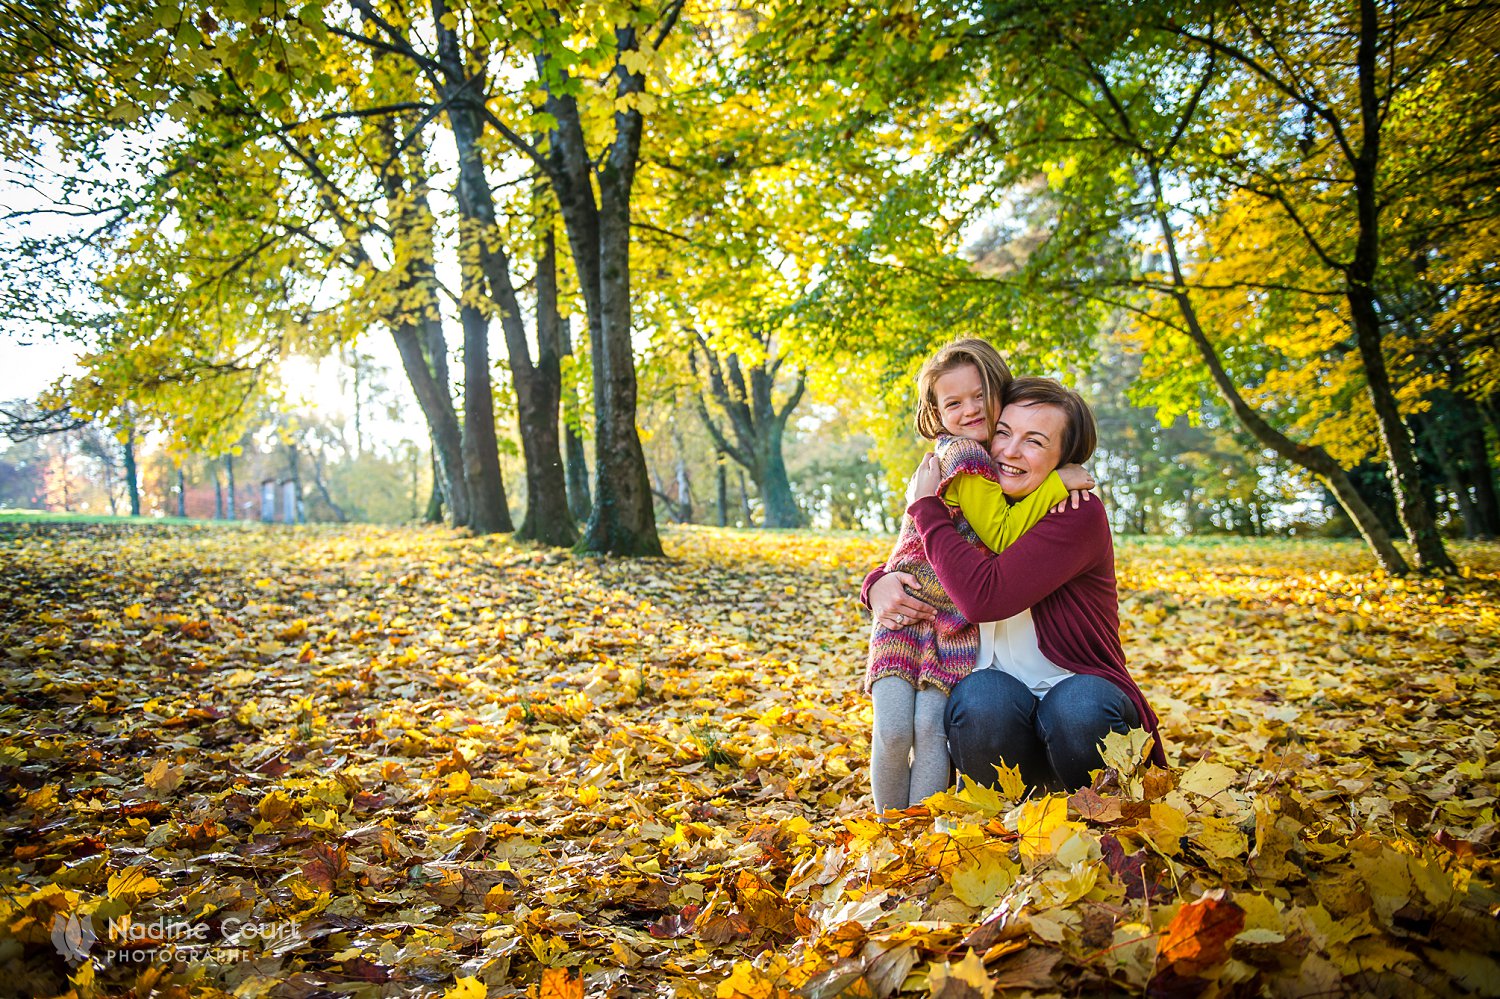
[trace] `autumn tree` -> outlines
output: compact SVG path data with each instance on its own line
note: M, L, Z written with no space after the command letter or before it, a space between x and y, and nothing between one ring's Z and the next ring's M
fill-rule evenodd
M802 398L806 385L802 374L794 370L785 378L780 378L785 359L768 334L758 345L761 351L744 359L737 353L720 353L700 336L692 356L695 371L701 371L707 395L701 391L695 396L698 412L720 450L749 472L760 492L764 510L764 526L772 528L796 528L806 522L792 494L782 449L788 420ZM777 399L778 380L790 383Z
M1256 406L1246 395L1267 371L1261 350L1296 333L1259 322L1212 326L1203 321L1208 304L1237 294L1244 312L1277 295L1336 304L1344 335L1330 349L1358 357L1357 375L1399 494L1419 567L1443 570L1448 564L1410 457L1410 433L1391 384L1389 347L1372 291L1380 275L1381 200L1411 196L1401 186L1381 188L1382 126L1394 109L1422 92L1429 81L1438 39L1480 32L1487 9L1424 7L1409 14L1367 3L1356 9L1324 4L1284 5L1264 12L1159 4L1119 11L1063 5L928 10L842 19L822 13L825 31L800 31L789 59L811 48L836 50L831 76L877 89L888 106L881 120L941 120L950 138L910 187L918 196L890 200L880 227L844 273L849 298L864 297L871 310L922 284L926 300L967 301L983 293L1014 308L1008 326L1023 341L1046 336L1027 311L1048 298L1100 323L1116 308L1135 313L1153 351L1164 345L1177 360L1159 365L1165 387L1180 393L1195 374L1213 384L1255 440L1328 482L1384 564L1398 572L1407 564L1338 461L1318 444L1291 436L1277 414ZM979 279L956 252L963 222L977 206L1000 201L1044 178L1051 235L1020 258L1009 280ZM1207 279L1205 265L1233 256L1205 234L1225 207L1238 201L1290 236L1279 257L1294 274L1278 281L1248 269ZM858 58L883 36L905 54L888 82L860 77ZM932 248L906 220L921 199L940 206L935 223L947 240ZM1184 367L1182 346L1195 360Z

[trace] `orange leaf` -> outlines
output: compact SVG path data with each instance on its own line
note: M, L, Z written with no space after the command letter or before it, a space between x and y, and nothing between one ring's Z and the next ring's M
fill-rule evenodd
M1158 963L1184 977L1190 977L1227 960L1229 942L1244 928L1245 911L1236 904L1223 898L1220 890L1205 895L1197 901L1182 905L1158 940Z
M583 999L584 995L583 977L573 978L567 968L548 968L543 971L540 987L539 999Z

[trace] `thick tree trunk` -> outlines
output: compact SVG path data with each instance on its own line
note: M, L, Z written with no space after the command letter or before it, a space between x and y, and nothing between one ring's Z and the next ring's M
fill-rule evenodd
M462 439L465 475L469 491L469 527L478 534L488 534L514 531L499 464L490 369L489 320L478 303L484 294L479 245L485 234L476 223L475 205L488 191L470 112L449 112L459 156L459 176L456 195L463 221L460 226L461 292L460 315L464 338L464 422Z
M798 528L804 526L805 521L792 493L782 454L780 428L768 437L767 444L761 457L762 472L757 483L760 489L764 513L763 526L769 528Z
M464 422L462 438L462 451L470 505L468 527L478 535L514 531L498 461L498 444L495 431L492 388L490 380L488 348L488 320L478 306L464 305L459 309L464 333ZM479 294L479 289L470 285L471 278L464 278L464 298Z
M548 175L562 215L587 315L594 377L595 461L592 509L579 549L631 556L663 554L655 525L650 482L636 426L636 383L631 335L630 262L630 201L642 127L641 112L628 108L614 114L614 137L597 168L587 144L576 98L549 84L546 108L559 125L549 138ZM619 65L617 95L644 91L644 76ZM616 44L621 52L637 49L635 27L617 28ZM543 60L542 79L556 75L566 81L567 68L550 67ZM600 194L595 202L594 181Z
M600 172L599 255L599 331L593 345L596 414L595 435L595 481L592 512L580 546L584 550L631 556L661 556L662 550L655 523L651 491L643 451L636 426L636 382L631 334L630 273L629 269L630 179L616 166L608 165Z
M438 60L442 69L442 89L459 165L455 196L459 211L460 315L464 336L464 403L463 456L469 495L469 527L481 534L513 531L499 464L490 369L489 321L479 304L484 296L486 245L493 227L493 213L486 218L485 207L493 202L480 149L481 117L475 102L483 103L483 87L471 76L454 30L443 24L448 12L444 0L434 0L432 9L436 27ZM513 317L506 316L502 308L502 323Z

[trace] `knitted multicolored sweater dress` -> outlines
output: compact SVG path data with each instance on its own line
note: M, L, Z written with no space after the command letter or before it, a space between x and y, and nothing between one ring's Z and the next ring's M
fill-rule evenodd
M885 566L885 572L907 572L917 577L921 585L915 596L936 608L935 622L918 622L893 631L873 622L865 687L867 693L874 682L890 675L905 678L915 690L930 685L947 693L976 666L979 646L979 629L959 612L948 597L926 557L921 536L910 516L904 516L898 540ZM998 472L985 446L969 439L942 434L933 446L940 466L939 496L956 476L969 473L999 483ZM978 549L985 547L957 507L948 507L960 536Z

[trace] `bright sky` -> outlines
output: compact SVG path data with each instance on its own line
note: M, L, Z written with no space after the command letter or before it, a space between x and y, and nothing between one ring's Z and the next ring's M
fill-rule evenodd
M0 319L0 402L21 398L33 399L60 378L76 372L80 347L74 340L44 336L45 316L31 323ZM367 407L364 424L367 442L393 444L407 438L424 444L428 436L415 398L401 369L399 356L388 334L376 326L358 340L357 349L386 371L379 379L388 391L385 400L396 399L401 411L394 421L384 413L388 406ZM77 222L64 215L36 215L4 220L4 213L50 208L62 195L56 179L30 177L14 164L0 161L0 241L11 242L25 236L61 235L77 230ZM282 367L282 381L287 401L298 408L332 418L351 417L355 407L352 384L343 385L336 356L320 363L300 358L289 359ZM123 147L114 151L121 163L106 165L117 169L128 168L133 154ZM70 169L60 158L44 152L39 159L57 170Z
M0 372L4 372L2 396L6 400L21 398L33 398L59 377L74 369L73 362L76 356L74 345L35 338L24 340L10 330L0 335Z

